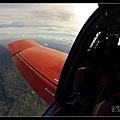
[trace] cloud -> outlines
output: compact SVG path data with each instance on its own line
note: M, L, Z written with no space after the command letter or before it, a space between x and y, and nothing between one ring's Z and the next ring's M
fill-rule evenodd
M33 33L57 33L70 34L77 35L80 29L87 18L90 14L90 10L92 14L92 12L95 8L97 5L87 4L63 3L21 3L0 3L0 27L0 33L18 34ZM84 7L87 6L86 8Z

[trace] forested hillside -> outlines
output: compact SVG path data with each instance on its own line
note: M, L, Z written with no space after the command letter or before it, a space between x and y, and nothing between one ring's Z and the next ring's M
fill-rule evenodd
M11 55L9 51L6 46L0 45L0 116L37 116L41 115L41 114L48 106L33 90L24 79L19 72L13 62L11 58Z

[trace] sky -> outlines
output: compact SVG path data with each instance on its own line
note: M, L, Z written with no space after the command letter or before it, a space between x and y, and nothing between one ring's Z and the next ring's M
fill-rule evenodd
M10 39L15 38L19 39L28 38L49 38L68 39L75 39L75 38L83 25L85 22L95 10L98 6L97 3L0 3L0 40Z

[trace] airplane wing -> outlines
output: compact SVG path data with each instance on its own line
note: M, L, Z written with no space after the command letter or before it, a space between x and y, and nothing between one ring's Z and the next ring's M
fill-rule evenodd
M38 95L42 97L41 98L49 104L52 104L55 98L56 89L58 84L59 79L63 66L68 55L68 54L62 52L49 48L43 46L39 44L32 40L28 39L21 39L23 40L18 40L14 42L8 44L8 46L12 55L12 59L18 69L22 75L29 84Z

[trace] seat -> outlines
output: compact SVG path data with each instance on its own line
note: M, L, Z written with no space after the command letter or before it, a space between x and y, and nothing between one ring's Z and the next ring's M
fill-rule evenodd
M118 91L109 97L109 99L105 99L101 101L96 104L92 113L93 116L120 116L120 88Z

